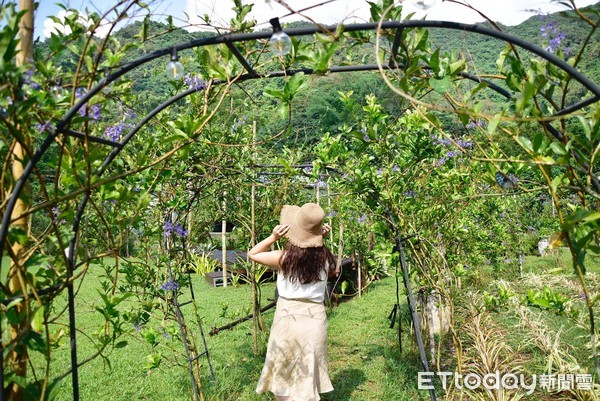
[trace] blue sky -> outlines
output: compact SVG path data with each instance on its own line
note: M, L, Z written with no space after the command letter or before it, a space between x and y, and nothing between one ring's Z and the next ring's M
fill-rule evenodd
M168 14L179 20L185 20L184 11L190 18L190 22L200 25L201 21L196 15L208 14L214 23L221 26L228 26L228 21L233 15L231 9L234 3L230 0L148 0L154 14ZM468 0L469 4L482 11L494 20L509 25L515 25L536 14L535 9L539 13L555 12L566 9L551 0ZM316 22L332 24L344 21L363 22L369 18L367 0L336 0L303 13L302 17L295 15L284 18L282 22L304 19L311 19ZM417 11L417 18L426 15L428 19L446 20L472 23L480 21L481 17L474 12L456 4L440 1L432 8L425 12L420 11L411 4L412 0L404 0L405 10L410 12ZM254 3L253 14L260 26L266 26L269 18L286 16L290 12L273 0L241 0L245 3ZM52 21L46 21L49 15L59 15L61 9L54 0L41 0L35 18L35 36L45 38L44 29L48 34ZM95 11L102 14L113 2L109 1L77 0L66 0L62 2L75 9ZM296 11L311 5L324 3L324 0L286 0L287 4ZM581 7L599 2L597 0L576 0L577 7Z

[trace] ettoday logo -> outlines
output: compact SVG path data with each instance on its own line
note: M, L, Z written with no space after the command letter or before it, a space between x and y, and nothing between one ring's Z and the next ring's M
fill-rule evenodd
M434 389L433 381L436 376L440 379L443 389L447 390L452 381L456 389L460 390L464 389L473 390L481 388L492 390L506 389L507 390L515 390L520 389L525 390L527 395L532 394L538 388L549 391L556 390L591 390L593 385L591 374L544 374L538 375L534 374L527 377L523 374L507 373L502 374L498 371L481 376L479 373L471 373L463 374L456 372L418 372L418 388L424 390Z

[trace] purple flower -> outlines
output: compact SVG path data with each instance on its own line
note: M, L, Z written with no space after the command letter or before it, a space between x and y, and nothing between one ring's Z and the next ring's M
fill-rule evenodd
M439 145L443 145L441 146L447 147L452 145L452 141L450 139L444 138L438 138L437 136L433 135L432 134L431 138L434 142L434 144Z
M164 291L177 291L180 287L179 283L172 279L164 283L160 286L160 289Z
M472 141L464 140L458 140L457 145L458 143L458 146L464 149L468 149L473 147L474 145Z
M123 131L123 130L126 126L127 125L122 122L121 122L116 125L111 127L107 128L104 133L104 137L110 140L117 142L121 139Z
M396 164L395 164L392 169L392 172L398 172L400 171L400 167Z
M137 116L136 112L130 109L125 109L124 112L124 116L129 119L134 120L138 117Z
M416 191L411 190L403 192L403 195L410 198L414 198L417 197L417 193L415 192Z
M584 302L587 302L587 298L585 293L583 293L582 292L581 297Z
M182 226L177 223L174 224L167 220L164 225L164 234L167 238L174 234L179 237L183 238L188 235L188 231L183 228Z
M326 217L335 217L337 216L337 212L333 211L330 211L332 212L328 213Z
M467 129L472 129L478 127L482 128L485 127L485 121L480 119L475 119L477 120L473 120L469 123L466 126Z
M100 106L97 104L95 104L91 106L91 111L92 119L97 120L99 120L101 116Z
M545 50L551 52L555 52L560 46L561 42L565 40L566 36L563 32L559 32L555 22L551 22L541 26L540 30L542 37L546 38L548 39L548 43Z
M133 326L135 331L138 333L141 332L141 331L143 327L141 322L135 322Z
M461 154L461 152L459 151L448 151L445 157L447 159L453 158Z
M357 221L359 224L363 224L367 219L367 216L364 214L360 216L357 220Z
M508 177L514 184L517 184L519 181L519 179L512 173L510 173Z
M51 123L52 122L48 121L43 124L37 124L37 129L40 133L45 132L49 132L51 128Z
M77 88L75 92L76 99L77 98L81 98L87 91L87 89L83 88Z
M441 158L437 160L436 159L435 165L439 167L439 166L443 166L446 162L447 160L445 158Z
M196 75L192 76L188 74L184 79L184 83L190 88L188 89L193 89L197 91L202 90L206 88L206 82L201 80L200 76Z
M25 72L24 76L24 80L26 84L31 84L34 73L34 71L33 67L31 67Z
M96 104L94 105L81 107L78 111L79 115L83 117L88 116L94 120L98 120L101 116L100 111L100 106Z

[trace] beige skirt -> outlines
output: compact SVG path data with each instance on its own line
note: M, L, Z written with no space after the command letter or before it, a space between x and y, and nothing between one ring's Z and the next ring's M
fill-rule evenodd
M319 394L334 390L328 375L327 331L327 322L324 304L297 300L286 299L279 297L268 343L265 363L255 392L260 393L269 391L278 396L291 396L296 401L316 401L321 400Z

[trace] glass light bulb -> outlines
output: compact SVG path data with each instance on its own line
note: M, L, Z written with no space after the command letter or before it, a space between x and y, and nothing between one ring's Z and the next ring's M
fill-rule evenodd
M184 74L184 68L181 62L177 61L169 61L166 65L166 74L169 79L173 80L182 78Z
M426 10L431 8L436 5L439 1L440 0L411 0L411 3L417 8L421 10Z
M279 32L274 32L269 41L270 46L272 51L276 54L281 56L285 55L289 53L291 48L291 39L286 33L282 31L277 31Z

